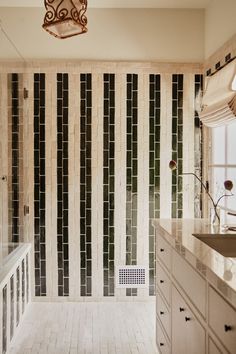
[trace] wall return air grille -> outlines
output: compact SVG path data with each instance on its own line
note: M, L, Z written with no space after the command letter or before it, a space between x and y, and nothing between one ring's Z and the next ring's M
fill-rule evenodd
M147 273L146 267L140 266L132 266L128 265L130 266L119 266L117 267L116 280L116 287L119 288L144 288L148 286L147 282L146 271Z

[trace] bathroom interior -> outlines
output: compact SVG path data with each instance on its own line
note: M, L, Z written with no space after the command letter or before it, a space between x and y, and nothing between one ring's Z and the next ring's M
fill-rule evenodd
M0 321L0 353L9 354L236 354L236 200L236 0L75 0L21 0L0 0ZM57 38L49 32L56 29L46 23L46 12L55 7L71 6L84 7L87 2L87 10L82 17L84 32L64 39Z

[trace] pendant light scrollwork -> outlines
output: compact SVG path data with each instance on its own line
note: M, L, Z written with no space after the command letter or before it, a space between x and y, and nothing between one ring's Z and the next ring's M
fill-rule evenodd
M85 14L87 9L87 0L44 0L46 12L44 19L44 23L42 27L52 35L58 38L63 39L87 32L87 18Z

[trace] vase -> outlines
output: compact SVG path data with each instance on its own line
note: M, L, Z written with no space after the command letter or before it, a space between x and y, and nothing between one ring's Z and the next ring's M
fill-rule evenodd
M211 225L216 226L220 226L220 207L216 207L214 208L210 208L210 221Z

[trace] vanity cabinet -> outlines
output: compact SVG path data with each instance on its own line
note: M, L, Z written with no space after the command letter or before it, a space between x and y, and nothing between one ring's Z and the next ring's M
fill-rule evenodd
M186 303L183 298L174 286L172 288L172 352L176 354L181 354L185 353L192 354L205 354L205 331L192 312L189 307Z
M160 353L165 354L171 354L171 349L170 344L166 337L158 319L157 318L156 327L156 339L157 345L159 349Z
M182 247L174 247L175 244L171 242L163 236L163 229L159 230L156 227L156 252L157 256L156 269L156 333L156 341L160 354L227 354L236 354L236 310L212 285L207 278L196 269L189 262Z
M171 269L171 247L168 243L164 238L160 236L158 239L157 246L157 251L156 249L157 256L162 264L164 268L166 268L169 272Z
M156 311L163 327L168 338L169 339L170 339L171 327L171 315L170 310L162 299L162 298L160 295L156 304Z
M164 238L160 237L158 240L156 252L157 252L156 273L156 289L157 293L156 302L156 314L157 318L156 329L157 333L156 338L156 342L159 349L160 353L165 354L171 354L171 285L172 287L170 275L171 267L171 247L168 243Z
M173 263L172 272L173 276L180 286L188 296L193 304L197 308L204 318L206 317L206 301L207 295L206 291L207 287L206 286L206 282L202 276L197 273L186 261L185 259L174 250L172 251Z
M223 342L230 353L236 353L236 312L210 285L209 290L209 324L212 329L221 341Z
M167 272L165 271L161 265L161 263L157 261L157 265L156 282L158 289L158 290L161 294L165 300L168 305L172 304L171 303L171 281L169 277Z

